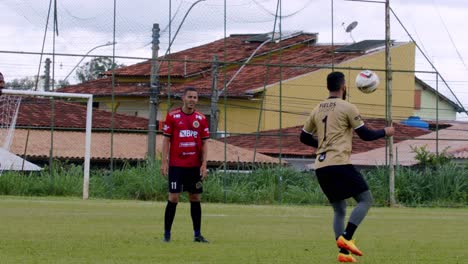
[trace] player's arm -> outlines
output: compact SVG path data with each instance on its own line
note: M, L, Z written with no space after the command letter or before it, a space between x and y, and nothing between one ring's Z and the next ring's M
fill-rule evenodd
M173 129L172 124L172 116L168 113L166 117L163 129L163 142L162 149L161 166L160 170L162 175L166 177L168 174L170 146L170 143L173 131L171 130Z
M314 109L311 114L306 121L300 135L300 140L303 144L314 147L314 148L318 148L318 144L319 144L318 140L314 137L314 133L316 132L316 126L314 120L315 113L315 109Z
M209 127L206 118L204 118L201 123L203 128L202 133L202 163L200 169L200 174L202 178L202 180L206 178L207 174L207 164L208 144L208 140L210 137Z
M200 173L203 181L207 175L207 161L208 145L208 141L207 139L203 139L202 142L202 162L200 170Z
M387 129L380 129L376 130L368 128L364 123L357 109L354 105L351 105L347 112L348 113L348 117L349 123L350 125L362 140L367 141L371 141L379 139L384 137L393 135L393 133L389 133L392 131L387 131Z
M170 137L165 135L163 139L162 153L161 164L161 168L160 168L162 176L167 176L168 172L169 153L170 145Z
M355 130L355 131L362 140L367 141L371 141L376 140L382 138L386 136L385 130L383 129L373 130L375 129L369 129L367 126L363 125L356 129Z
M303 130L302 129L300 136L300 140L303 144L317 148L318 146L318 140L311 134Z

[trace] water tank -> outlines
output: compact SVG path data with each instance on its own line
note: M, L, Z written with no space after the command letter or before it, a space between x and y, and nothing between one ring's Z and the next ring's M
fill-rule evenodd
M421 120L419 116L410 116L408 119L401 121L402 124L414 127L416 127L425 129L429 129L429 124L426 122Z

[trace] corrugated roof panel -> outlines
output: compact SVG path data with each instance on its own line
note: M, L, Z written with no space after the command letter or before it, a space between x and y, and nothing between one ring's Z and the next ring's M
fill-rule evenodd
M248 43L255 42L261 42L261 43L266 41L270 39L271 39L271 34L260 34L253 36L244 41Z
M336 49L336 52L355 52L364 53L374 49L379 48L385 46L385 40L364 40L353 44Z

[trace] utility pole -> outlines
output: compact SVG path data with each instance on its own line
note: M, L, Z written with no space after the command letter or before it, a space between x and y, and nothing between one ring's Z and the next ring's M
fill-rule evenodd
M217 88L218 74L218 69L219 65L218 60L218 56L214 54L213 58L212 67L212 80L211 101L211 105L210 126L210 134L211 138L218 138L217 132L218 128L218 108L219 92Z
M45 63L45 70L44 74L45 76L44 91L48 92L49 90L50 92L50 68L51 62L50 58L46 58Z
M148 139L148 158L151 162L155 160L156 138L156 130L157 112L159 105L159 76L158 74L159 70L158 59L159 43L160 31L159 24L155 23L152 30L152 52L151 69L150 88L149 111Z
M385 40L386 46L385 51L386 65L385 63L386 75L386 105L387 109L386 126L392 126L392 80L391 55L390 48L391 50L390 27L390 0L386 0L385 5ZM394 156L393 143L393 137L389 137L387 140L388 151L389 171L389 190L390 206L392 207L396 206L395 191L395 172L393 156Z

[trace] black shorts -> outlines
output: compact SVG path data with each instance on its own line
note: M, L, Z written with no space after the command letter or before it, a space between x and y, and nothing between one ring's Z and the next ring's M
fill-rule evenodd
M194 193L194 194L203 192L203 187L201 179L200 171L200 167L176 167L170 166L168 174L168 185L170 193L176 193L185 192Z
M370 190L366 182L360 172L356 170L354 166L350 164L346 165L341 165L329 166L320 168L315 171L317 178L322 190L327 197L330 202L331 203L353 197L365 191Z

